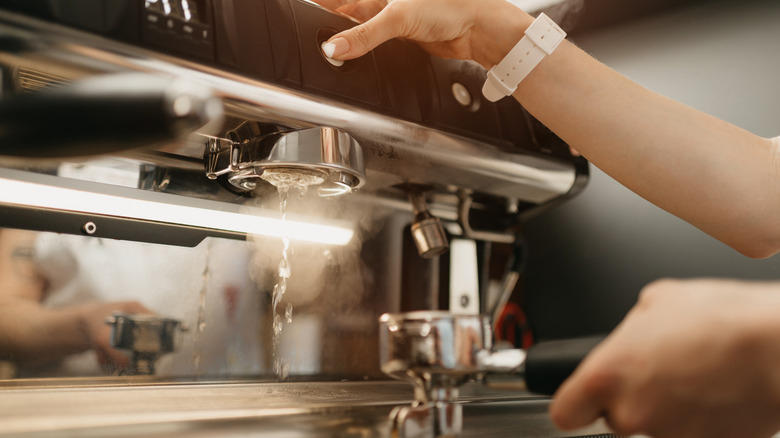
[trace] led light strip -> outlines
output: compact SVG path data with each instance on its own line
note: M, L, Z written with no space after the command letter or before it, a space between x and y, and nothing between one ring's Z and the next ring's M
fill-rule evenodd
M123 197L10 179L0 178L0 203L54 210L93 214L181 225L280 238L286 236L290 239L330 245L344 246L350 242L354 234L353 230L341 227L309 223L293 220L283 220L256 215L213 210Z

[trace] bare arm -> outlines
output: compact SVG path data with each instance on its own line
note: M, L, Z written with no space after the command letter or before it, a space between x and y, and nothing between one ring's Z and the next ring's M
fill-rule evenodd
M748 256L762 258L780 251L780 153L772 142L718 119L647 90L610 69L566 41L523 81L514 95L531 113L595 165L632 190L660 207L678 216ZM521 37L534 18L503 0L474 2L469 0L396 0L369 21L330 39L335 58L350 59L360 56L387 39L400 36L415 40L432 53L441 56L475 60L487 68L497 64ZM360 1L329 0L328 3L348 3L341 10L352 10Z
M124 366L128 359L120 352L112 349L109 344L110 328L102 322L115 311L134 312L146 312L145 308L138 303L130 302L108 303L96 302L58 309L45 308L40 304L44 294L45 282L36 272L33 256L34 232L2 229L0 233L0 359L10 360L20 364L42 364L94 348L98 353L101 363Z
M570 43L565 42L550 58L541 63L521 85L514 95L528 110L598 167L636 193L658 206L693 224L705 232L751 257L767 257L780 250L780 227L776 221L780 216L780 154L775 144L733 125L645 89L601 64Z

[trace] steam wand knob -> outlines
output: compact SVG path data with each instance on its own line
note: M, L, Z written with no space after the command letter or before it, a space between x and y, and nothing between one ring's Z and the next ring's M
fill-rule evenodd
M412 236L421 257L426 258L433 258L441 255L449 250L449 242L443 227L439 218L432 215L429 210L425 199L424 192L420 190L412 190L408 192L408 196L414 211L414 221L411 227Z

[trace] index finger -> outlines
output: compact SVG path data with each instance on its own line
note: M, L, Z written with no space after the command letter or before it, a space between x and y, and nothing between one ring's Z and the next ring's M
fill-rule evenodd
M402 36L404 14L391 4L383 9L371 19L359 25L335 35L325 43L322 50L331 52L325 54L328 56L340 60L347 60L357 58L364 55L381 44L391 39Z
M584 375L583 369L578 369L561 386L556 393L550 406L550 417L555 425L564 430L571 430L587 426L594 422L602 416L606 409L605 395L611 383L607 378L603 377Z

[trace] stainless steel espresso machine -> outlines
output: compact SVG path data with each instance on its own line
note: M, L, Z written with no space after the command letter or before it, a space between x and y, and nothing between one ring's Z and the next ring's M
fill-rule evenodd
M333 66L320 52L321 43L355 22L304 0L0 0L0 228L38 231L51 248L68 239L71 264L39 257L43 266L83 285L107 279L112 291L127 287L153 314L116 313L105 320L114 346L131 354L134 366L114 375L66 377L58 372L33 376L9 359L11 369L0 382L0 436L345 436L349 437L520 436L534 437L611 436L601 425L573 433L557 432L545 416L550 386L532 387L531 372L559 381L573 361L556 353L583 354L559 345L532 351L493 348L493 325L517 283L523 254L519 233L524 220L576 194L587 182L588 164L512 99L490 104L480 94L485 71L473 63L435 58L406 41L390 41L363 58ZM497 276L489 274L497 264L510 266Z

